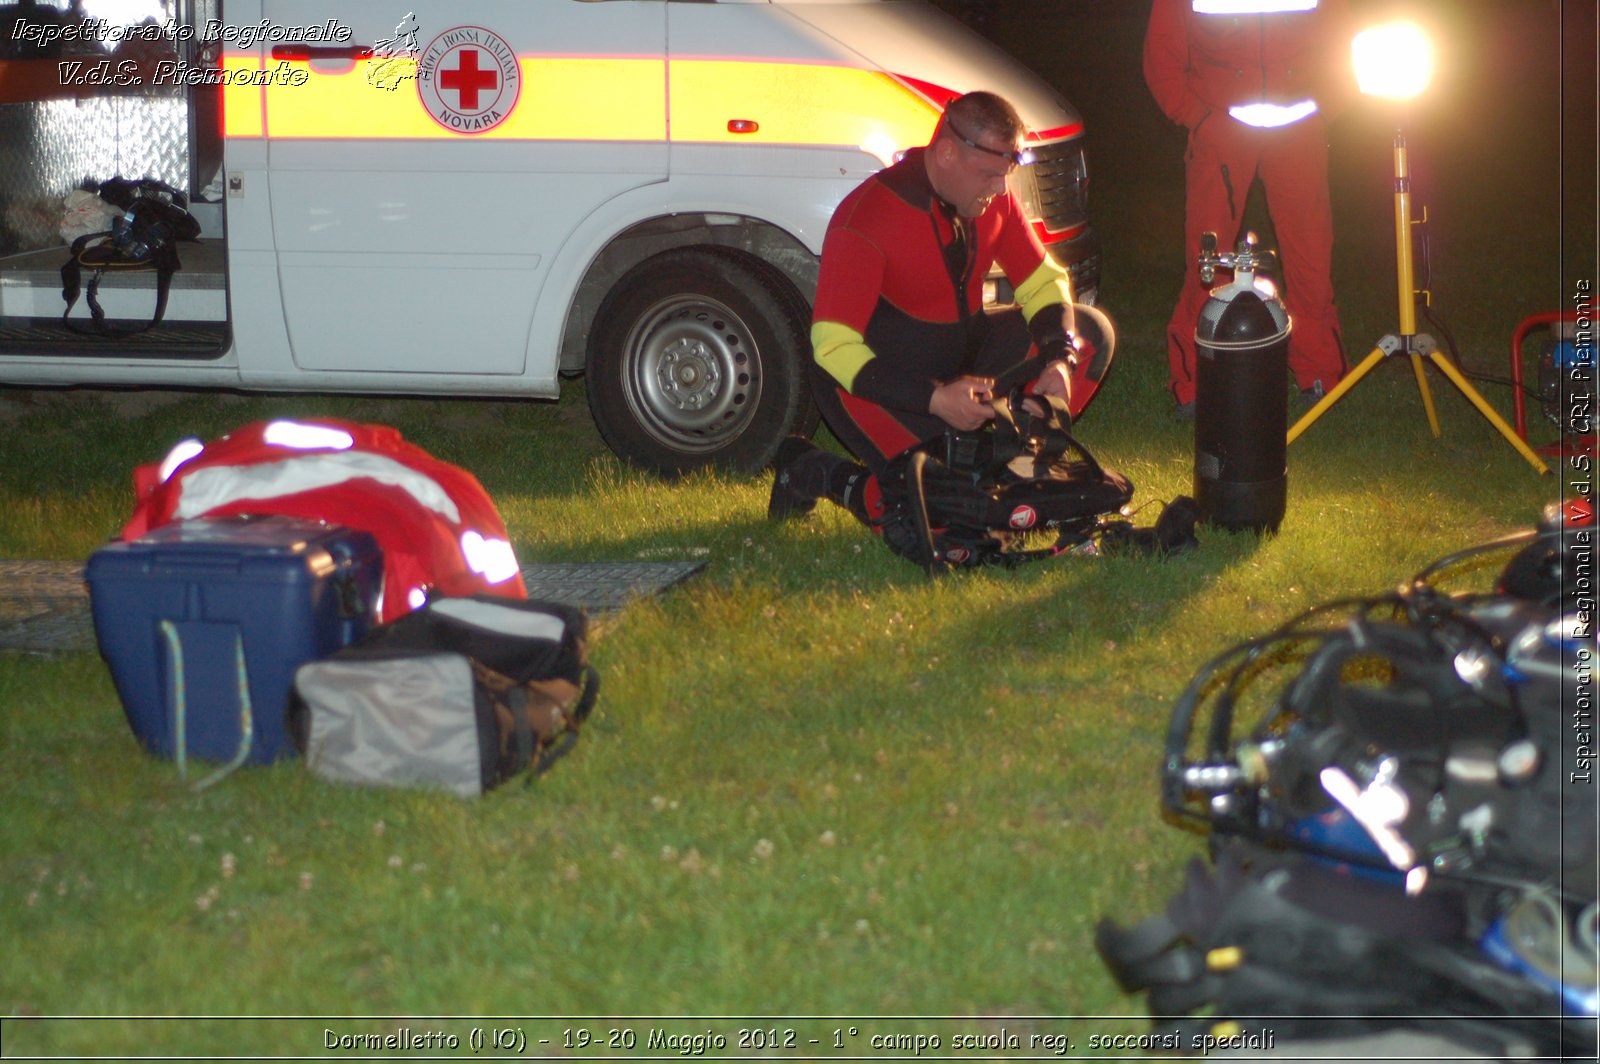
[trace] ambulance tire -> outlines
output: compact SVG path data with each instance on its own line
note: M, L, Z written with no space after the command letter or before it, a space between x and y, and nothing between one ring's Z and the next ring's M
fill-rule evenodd
M603 300L590 335L586 369L590 409L604 441L625 460L663 476L673 477L707 465L756 474L768 465L785 436L814 431L818 416L810 397L806 366L809 356L809 306L787 277L765 261L731 248L704 246L663 251L624 274Z

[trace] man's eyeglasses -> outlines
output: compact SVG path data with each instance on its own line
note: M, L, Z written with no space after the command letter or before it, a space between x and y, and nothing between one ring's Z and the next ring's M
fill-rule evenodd
M968 146L982 153L1004 159L1013 167L1032 164L1036 159L1035 153L1029 149L1006 151L984 146L962 132L954 124L950 117L945 116L946 129L959 140Z

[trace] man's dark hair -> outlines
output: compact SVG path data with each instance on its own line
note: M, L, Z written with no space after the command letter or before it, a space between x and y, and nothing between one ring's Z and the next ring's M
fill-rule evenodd
M941 128L946 130L952 121L961 134L976 139L989 135L1001 139L1008 144L1015 144L1025 132L1025 126L1015 109L1007 100L992 92L976 91L958 97L946 106Z

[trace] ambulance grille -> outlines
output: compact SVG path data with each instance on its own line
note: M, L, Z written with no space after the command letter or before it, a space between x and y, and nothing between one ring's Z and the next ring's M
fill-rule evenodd
M1085 225L1087 221L1088 176L1083 137L1043 145L1034 148L1035 162L1027 168L1036 188L1032 204L1046 228L1052 232L1063 232Z

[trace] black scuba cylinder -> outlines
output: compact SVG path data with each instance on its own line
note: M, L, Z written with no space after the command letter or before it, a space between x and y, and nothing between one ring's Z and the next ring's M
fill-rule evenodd
M1248 234L1235 253L1215 254L1215 237L1208 233L1200 259L1202 276L1207 282L1218 264L1234 269L1233 282L1213 290L1201 312L1195 335L1197 351L1194 494L1202 522L1233 530L1276 531L1285 512L1287 491L1287 346L1292 324L1271 283L1255 273L1272 254L1256 251L1254 234Z

